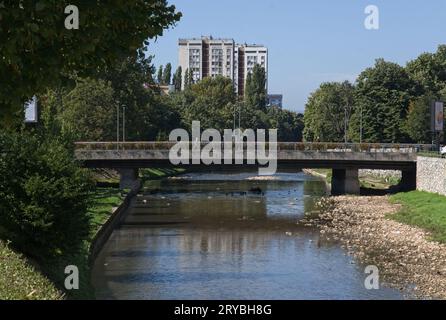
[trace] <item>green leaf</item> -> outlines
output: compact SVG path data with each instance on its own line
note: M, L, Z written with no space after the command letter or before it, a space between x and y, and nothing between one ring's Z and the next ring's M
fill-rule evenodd
M41 11L45 9L46 7L46 5L44 1L40 1L36 3L36 8L35 6L36 11Z

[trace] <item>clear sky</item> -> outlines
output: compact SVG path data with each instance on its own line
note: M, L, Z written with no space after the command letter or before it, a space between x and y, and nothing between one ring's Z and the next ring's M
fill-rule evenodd
M282 93L284 97L284 108L303 112L309 94L317 88L321 82L332 81L354 80L363 69L374 64L375 59L381 57L391 61L403 64L424 52L434 52L439 44L446 44L446 0L266 0L169 0L183 13L183 17L176 27L167 31L150 46L149 53L155 55L154 65L164 64L171 62L175 71L178 61L177 38L199 37L203 35L211 35L216 38L232 38L239 43L254 43L266 45L269 50L269 93ZM363 25L367 15L363 12L368 5L378 5L380 16L380 30L367 30Z

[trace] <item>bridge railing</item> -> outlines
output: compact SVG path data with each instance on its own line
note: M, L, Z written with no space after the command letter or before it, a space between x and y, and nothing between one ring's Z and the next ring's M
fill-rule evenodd
M277 151L300 151L304 152L308 151L315 152L358 152L381 153L385 152L406 153L430 152L435 151L435 145L423 144L398 144L376 143L321 143L299 142L295 143L291 142L277 142ZM75 149L81 151L132 150L168 150L176 144L176 142L95 142L75 142ZM204 147L209 144L204 142L200 144ZM265 143L265 147L269 149L269 143ZM247 148L246 142L244 147ZM221 145L223 149L222 142Z

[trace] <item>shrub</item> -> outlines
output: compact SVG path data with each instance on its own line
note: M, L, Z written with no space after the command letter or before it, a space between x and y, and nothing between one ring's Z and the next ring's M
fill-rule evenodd
M57 139L52 140L42 139L32 133L10 133L0 132L0 224L6 231L6 236L18 247L23 251L31 255L51 255L79 247L89 231L89 225L87 210L92 183L88 172L80 168L74 159L72 152L65 143Z

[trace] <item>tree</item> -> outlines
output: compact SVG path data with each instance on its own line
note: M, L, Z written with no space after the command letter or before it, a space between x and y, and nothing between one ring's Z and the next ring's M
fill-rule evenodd
M179 66L176 71L173 78L173 84L175 88L175 92L176 90L177 92L182 90L182 76L183 78L182 72L182 68L183 67Z
M33 96L45 93L48 89L67 82L72 74L82 77L95 76L103 67L112 65L126 56L133 56L137 50L141 57L147 48L150 40L162 34L164 29L171 26L181 18L181 13L176 12L175 6L168 5L167 0L143 0L112 2L96 1L84 1L77 4L80 14L79 30L69 30L64 28L65 10L67 3L53 0L23 0L19 1L1 1L0 38L0 84L0 125L10 127L23 121L23 104Z
M354 86L347 81L340 83L335 82L329 83L323 83L315 92L311 94L306 105L304 120L305 124L304 137L306 141L335 142L340 142L350 138L345 134L348 133L349 125L354 103Z
M107 68L98 80L94 79L77 79L76 86L71 90L66 90L60 99L54 99L55 93L49 92L42 100L43 114L57 114L56 118L65 134L70 133L77 140L102 141L117 141L117 122L118 110L120 123L119 134L122 139L123 112L125 107L125 137L127 141L138 140L153 140L161 134L165 135L166 130L179 126L179 114L162 100L159 90L146 85L153 84L154 67L151 63L151 57L136 60L128 58L113 68ZM54 104L63 106L63 108L53 106Z
M63 103L64 107L60 112L60 120L63 132L74 136L77 141L116 141L116 125L117 103L115 99L115 93L110 82L101 80L88 79L78 79L77 84L74 89L63 97ZM44 109L51 109L51 104L42 104Z
M285 110L281 108L276 106L272 106L271 108L268 108L269 128L274 128L278 130L278 141L283 142L301 142L303 138L303 132L304 126L303 115L291 111Z
M192 69L189 69L187 76L188 78L188 84L190 85L195 84L194 74Z
M188 86L181 94L180 98L174 97L171 99L176 99L175 104L179 104L178 109L181 113L184 127L188 129L193 121L201 121L204 128L213 128L220 130L232 128L233 122L233 105L236 101L236 97L233 86L232 81L226 77L218 76L214 78L208 77L197 83Z
M378 59L373 67L368 68L359 75L356 86L355 95L355 112L353 116L350 130L350 134L355 141L359 141L360 125L362 119L363 137L363 141L368 142L378 142L389 143L404 142L408 139L404 129L404 124L407 114L410 100L416 93L416 84L408 75L404 68L395 63L387 62L382 59Z
M446 45L440 45L436 53L424 53L414 60L409 62L406 67L407 72L412 79L419 83L422 93L431 94L438 94L446 85Z
M248 74L245 87L245 100L246 104L256 107L261 110L265 110L267 102L266 79L265 69L258 64L256 64L253 69L251 73Z
M13 133L2 130L0 134L0 149L4 151L0 155L0 223L2 227L2 235L13 241L14 245L24 252L34 257L51 256L57 254L76 251L83 243L90 231L89 217L87 213L92 185L89 174L76 163L73 152L67 145L71 143L58 137L42 137L26 132Z
M427 144L432 142L430 114L431 103L435 99L431 96L427 95L418 98L410 102L409 107L407 118L405 124L405 130L408 135L414 142L419 143L427 143Z
M164 79L163 66L161 65L160 64L157 75L157 80L158 84L162 85L163 83L164 85Z
M168 63L165 68L164 70L163 77L163 84L165 85L169 85L171 84L172 72L172 67L170 63Z

